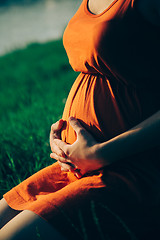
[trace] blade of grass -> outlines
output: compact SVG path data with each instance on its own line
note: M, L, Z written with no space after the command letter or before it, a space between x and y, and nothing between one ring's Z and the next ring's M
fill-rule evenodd
M95 204L94 201L91 201L91 210L94 221L97 227L98 231L100 235L101 240L111 240L109 236L108 235L104 237L104 235L100 226L99 220L97 216L95 208Z
M100 203L98 204L101 205L104 209L108 210L106 211L108 212L114 217L115 217L125 230L129 235L131 238L131 240L138 240L135 235L129 228L123 220L116 214L107 206Z

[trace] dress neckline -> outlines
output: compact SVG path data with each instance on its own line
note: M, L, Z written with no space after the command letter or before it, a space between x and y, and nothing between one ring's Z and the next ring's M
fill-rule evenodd
M107 8L100 13L99 14L95 14L90 11L89 8L88 4L89 0L85 0L84 3L84 7L85 11L87 14L88 15L92 17L99 17L103 15L105 13L110 9L111 9L111 7L119 0L114 0Z

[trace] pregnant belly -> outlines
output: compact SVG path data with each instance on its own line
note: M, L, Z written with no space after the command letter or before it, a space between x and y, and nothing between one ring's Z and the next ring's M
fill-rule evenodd
M78 119L85 128L94 136L97 141L101 142L106 141L111 138L119 134L125 130L124 122L118 107L113 91L109 82L106 78L99 75L93 75L80 73L80 74L73 85L69 94L64 110L62 119L66 121L66 125L61 134L62 140L68 143L72 144L76 139L76 134L68 122L68 117L72 116Z

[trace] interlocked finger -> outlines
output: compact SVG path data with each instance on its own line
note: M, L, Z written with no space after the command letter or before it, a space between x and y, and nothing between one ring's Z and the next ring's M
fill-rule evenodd
M54 159L63 163L69 163L70 165L71 161L70 160L64 157L60 156L53 152L53 153L50 154L50 157Z
M54 139L53 143L54 141L54 145L55 144L64 152L67 157L69 157L69 145L62 141L63 140L58 139Z
M64 171L68 172L69 171L73 172L74 171L74 167L66 163L63 163L59 161L58 162L61 167L61 170Z
M51 151L57 155L64 158L66 157L65 154L56 144L52 144L51 147Z
M53 134L60 130L62 128L63 124L63 120L61 119L56 122L57 123L52 124L51 129L51 133Z

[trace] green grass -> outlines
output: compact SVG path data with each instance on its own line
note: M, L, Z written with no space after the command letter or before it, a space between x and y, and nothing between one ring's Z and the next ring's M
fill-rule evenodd
M61 39L53 42L49 42L45 44L33 44L24 49L17 50L0 58L0 160L1 166L0 189L0 198L7 191L35 172L44 167L49 165L54 161L50 159L49 134L51 124L58 120L62 115L65 101L71 86L77 75L70 67Z

